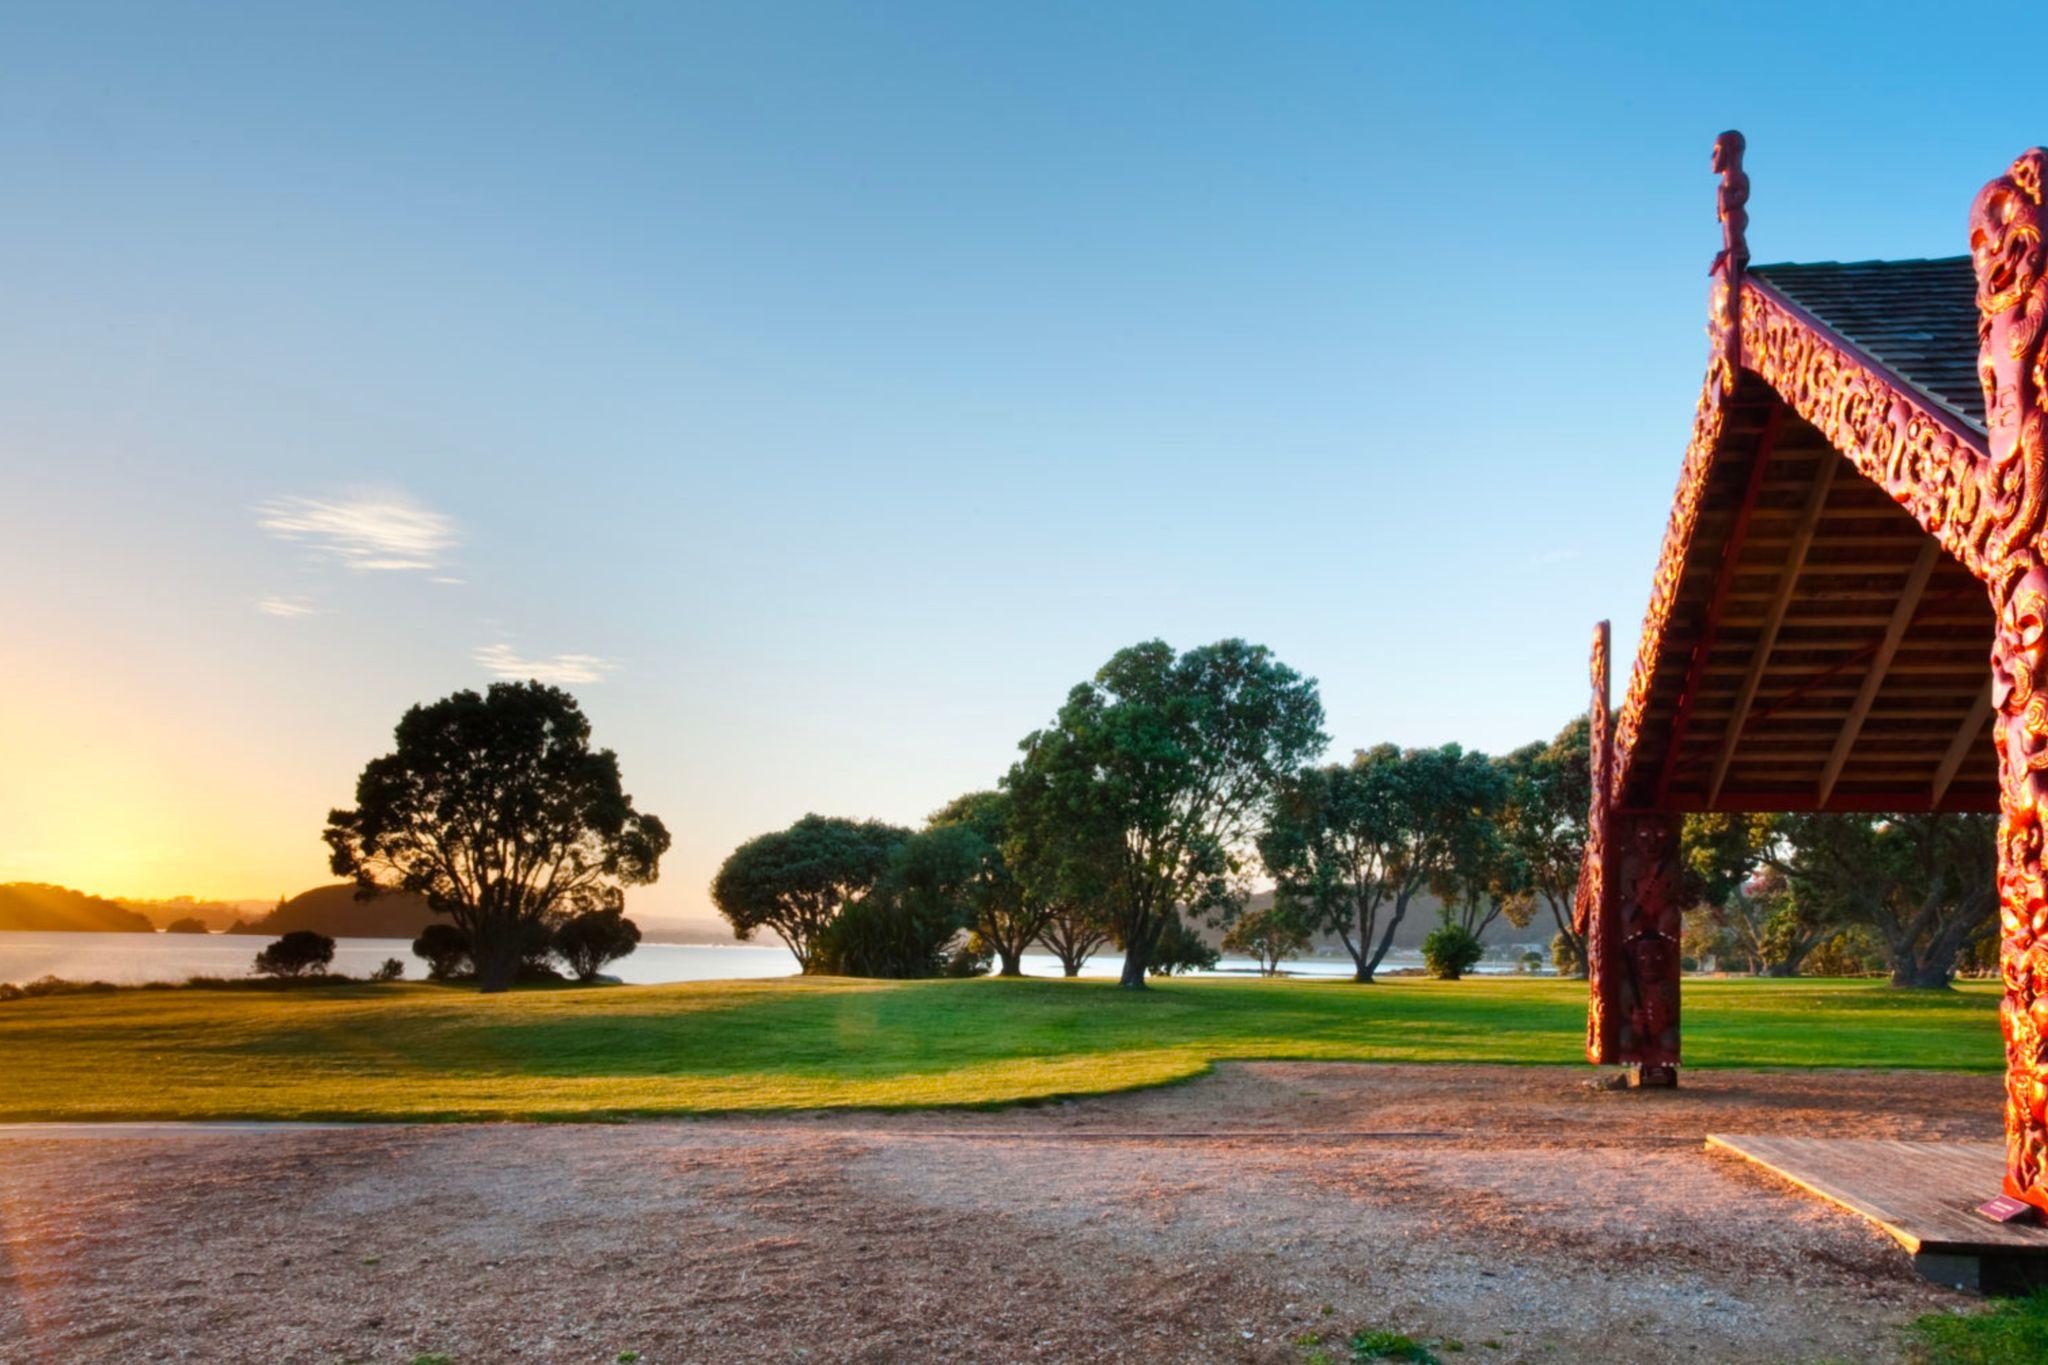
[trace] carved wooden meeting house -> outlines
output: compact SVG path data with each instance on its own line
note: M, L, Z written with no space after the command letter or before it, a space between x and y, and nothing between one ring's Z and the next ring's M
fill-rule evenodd
M1692 811L1998 811L2004 1032L2008 1070L2006 1193L2048 1210L2048 912L2043 823L2048 817L2048 333L2048 150L2028 150L1978 194L1968 213L1968 254L1947 259L1751 266L1741 136L1728 132L1715 143L1724 245L1710 272L1710 358L1627 692L1617 714L1610 711L1606 624L1596 632L1593 659L1594 802L1579 903L1592 980L1587 1052L1593 1062L1635 1064L1642 1085L1673 1084L1680 1059L1678 822Z

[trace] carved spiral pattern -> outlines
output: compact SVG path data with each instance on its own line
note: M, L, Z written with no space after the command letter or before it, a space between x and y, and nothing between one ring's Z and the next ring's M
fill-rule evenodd
M2048 450L2048 248L2044 248L2043 174L2048 152L2031 150L1981 191L1971 209L1970 247L1977 280L1980 335L1979 369L1986 400L1989 457L1982 475L1981 514L1990 528L1980 572L1990 587L1999 622L1992 655L1994 730L2000 772L1999 872L2003 1033L2007 1052L2007 1193L2048 1209L2048 967L2048 883L2044 883L2044 820L2048 820L2048 588L2048 550L2042 536Z

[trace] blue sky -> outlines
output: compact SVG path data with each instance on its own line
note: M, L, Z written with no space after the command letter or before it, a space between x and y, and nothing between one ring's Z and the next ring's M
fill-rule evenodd
M1704 362L1705 266L1718 244L1707 149L1723 126L1748 133L1757 260L1958 254L1973 191L2043 134L2026 89L1987 77L1991 58L2040 46L2048 19L1932 25L1923 9L1283 5L193 6L10 6L0 13L0 489L1 874L128 894L277 895L323 879L319 825L408 703L536 668L568 680L677 846L641 914L704 914L706 880L736 841L812 810L909 821L1003 771L1019 738L1121 644L1249 636L1321 681L1336 753L1381 740L1503 748L1550 734L1582 705L1588 628L1611 615L1626 668Z

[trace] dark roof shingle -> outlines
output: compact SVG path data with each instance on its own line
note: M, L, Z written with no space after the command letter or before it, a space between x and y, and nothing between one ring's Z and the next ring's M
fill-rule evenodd
M1870 355L1929 399L1981 431L1984 426L1983 399L1977 372L1978 341L1974 275L1968 255L1944 259L1752 266L1749 270L1846 340Z

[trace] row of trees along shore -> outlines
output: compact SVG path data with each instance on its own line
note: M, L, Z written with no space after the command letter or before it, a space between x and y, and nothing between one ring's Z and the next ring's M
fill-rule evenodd
M1055 954L1069 977L1105 945L1123 951L1122 985L1216 961L1195 926L1226 926L1231 946L1271 966L1323 934L1343 945L1359 982L1371 982L1419 896L1436 898L1440 921L1424 948L1433 969L1453 977L1478 959L1480 937L1499 918L1523 928L1547 911L1558 965L1576 971L1585 954L1570 917L1590 798L1586 722L1497 758L1459 748L1369 747L1343 763L1317 763L1328 743L1318 687L1260 647L1234 638L1179 653L1157 640L1122 649L1029 736L996 788L955 798L920 829L811 815L735 849L712 882L712 899L743 940L766 928L786 942L804 972L908 978L995 969L1014 976L1033 943ZM591 748L589 722L568 692L535 682L498 684L409 709L396 728L394 750L364 767L353 807L331 812L325 833L333 868L367 893L413 891L449 923L415 948L442 975L471 975L484 990L503 990L553 955L587 976L638 939L622 912L625 887L652 882L671 840L660 819L635 809L612 751ZM1944 985L1959 966L1995 965L1994 824L1986 815L1707 815L1688 818L1682 848L1690 898L1685 954L1770 975L1886 966L1897 985ZM1247 915L1249 891L1261 875L1274 886L1271 908Z
M1374 747L1341 764L1316 765L1328 742L1318 687L1259 646L1232 639L1178 653L1159 640L1120 650L1092 679L1073 688L1049 725L1030 733L997 789L964 794L933 814L922 829L814 815L740 845L714 877L711 899L743 939L765 929L783 939L804 972L906 977L994 970L1013 977L1034 943L1055 955L1069 977L1105 945L1122 950L1121 985L1142 988L1147 975L1214 963L1194 926L1228 925L1230 946L1273 964L1322 933L1335 936L1351 956L1358 981L1372 981L1417 897L1426 891L1440 899L1445 930L1472 944L1499 917L1523 926L1546 907L1560 936L1572 940L1571 906L1588 800L1585 722L1498 760L1459 748ZM1249 891L1261 872L1275 884L1272 909L1246 914Z
M1232 639L1178 653L1159 640L1128 647L1070 692L1050 724L1028 735L998 788L957 797L918 829L814 815L740 845L712 881L712 900L743 940L766 928L789 946L803 972L893 977L1020 971L1032 944L1054 954L1069 977L1104 946L1122 950L1121 985L1216 960L1193 926L1223 926L1225 948L1257 958L1266 971L1327 935L1351 957L1357 982L1372 982L1419 897L1435 899L1440 921L1424 945L1430 970L1453 977L1479 960L1481 936L1500 918L1521 929L1544 917L1559 968L1582 973L1586 951L1571 919L1590 798L1587 722L1576 718L1552 738L1494 757L1452 745L1404 749L1388 743L1356 751L1349 762L1317 763L1328 742L1317 687L1259 646ZM1939 985L1995 948L1992 827L1986 816L1690 816L1684 830L1689 960L1789 976L1807 959L1852 971L1888 966L1897 985ZM1274 887L1270 908L1246 910L1260 875Z

